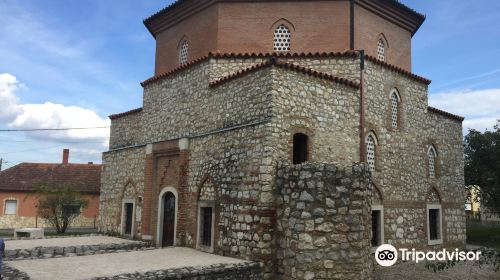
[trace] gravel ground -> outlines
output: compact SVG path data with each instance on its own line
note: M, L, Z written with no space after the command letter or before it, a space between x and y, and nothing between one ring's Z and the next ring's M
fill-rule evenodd
M19 240L9 240L5 241L5 250L24 249L29 249L37 247L57 247L79 246L86 245L109 244L115 243L138 242L114 237L102 236L88 236L86 237L73 237L55 238L41 239Z
M491 266L485 266L479 267L475 262L462 262L450 269L444 271L436 272L436 273L431 270L426 269L424 263L420 263L418 264L406 262L395 265L391 267L385 268L377 265L375 269L375 275L374 280L439 280L500 280L500 272L495 272Z
M110 254L84 256L76 257L30 260L16 261L5 262L9 269L16 269L25 273L33 280L76 280L87 279L95 277L112 276L121 274L187 267L206 266L224 263L242 263L242 260L204 253L193 249L178 247L170 248Z

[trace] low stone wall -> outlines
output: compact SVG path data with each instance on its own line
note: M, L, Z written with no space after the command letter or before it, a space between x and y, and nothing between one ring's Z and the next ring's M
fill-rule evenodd
M300 165L283 165L278 167L276 180L277 200L277 227L276 231L277 241L277 265L278 273L285 279L341 279L364 280L372 278L372 267L370 257L371 186L369 169L365 164L343 167L320 163L305 163Z
M39 217L24 216L12 215L0 215L0 229L25 228L29 227L30 228L39 227L37 228L46 227L52 227L52 225L48 223L43 219ZM97 217L90 217L78 216L71 225L71 227L92 227L97 226Z
M160 280L178 279L201 280L231 280L235 279L256 280L263 279L263 276L261 267L258 263L250 262L243 262L245 263L231 264L219 264L203 267L189 267L156 271L146 272L140 272L129 274L124 274L111 277L101 277L91 279L93 280L101 280L146 279L153 280L157 279Z
M93 245L72 246L64 247L38 247L27 249L23 249L5 250L5 260L10 261L16 260L33 259L45 258L64 257L79 256L99 254L112 253L152 249L153 249L148 242L127 242L125 243L99 244Z

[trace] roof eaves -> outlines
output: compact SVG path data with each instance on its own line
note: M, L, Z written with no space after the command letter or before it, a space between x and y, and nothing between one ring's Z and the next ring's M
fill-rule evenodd
M465 118L461 116L450 113L440 109L434 107L428 106L428 111L431 112L436 113L449 118L452 119L462 122L463 122Z
M142 82L141 81L141 86L144 87L151 83L161 79L175 73L185 69L189 68L202 62L206 60L210 57L210 55L206 55L179 66L171 70L161 74L152 77Z
M232 80L252 72L254 72L263 68L271 66L274 66L293 71L314 77L325 80L351 87L359 90L359 83L350 80L314 70L309 68L304 67L294 64L280 61L273 57L267 61L257 64L224 77L210 83L209 86L211 87L215 87Z
M128 111L116 114L109 115L108 117L112 120L113 120L129 115L138 113L142 111L142 107L134 109Z
M428 79L418 75L412 73L406 70L396 66L380 60L375 57L369 55L365 55L366 59L378 65L404 75L408 77L418 81L426 84L429 85L432 81Z

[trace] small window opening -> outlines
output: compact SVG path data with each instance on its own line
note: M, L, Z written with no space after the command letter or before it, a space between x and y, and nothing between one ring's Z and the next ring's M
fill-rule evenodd
M440 222L440 210L438 209L429 209L428 217L429 219L429 239L432 240L439 240L441 235Z
M293 136L293 164L300 164L305 162L308 161L308 136L304 134L300 133L298 133Z
M372 238L371 243L372 247L377 247L382 244L381 243L381 229L382 225L381 218L381 211L379 210L372 210Z
M3 212L7 215L15 215L17 210L17 200L6 200L5 203L5 212Z

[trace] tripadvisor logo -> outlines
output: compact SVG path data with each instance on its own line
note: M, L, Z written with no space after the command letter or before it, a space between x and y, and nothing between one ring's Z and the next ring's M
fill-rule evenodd
M389 244L383 244L377 248L375 254L375 258L378 264L382 266L387 267L394 265L396 263L398 254L397 255L397 251L395 247Z
M432 261L478 261L482 252L479 251L460 251L457 249L450 251L443 249L439 251L430 251L426 252L400 248L399 251L400 259L403 261L411 261L418 263L423 260ZM375 258L378 264L382 266L387 267L394 265L398 259L398 250L394 246L387 244L383 244L376 249L375 254Z

